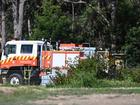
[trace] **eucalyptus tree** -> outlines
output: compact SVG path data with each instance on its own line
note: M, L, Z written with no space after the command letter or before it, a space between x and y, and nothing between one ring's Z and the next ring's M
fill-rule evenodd
M35 17L34 14L36 10L37 12L37 8L41 9L40 8L38 5L40 4L41 0L40 1L36 0L31 0L33 1L29 0L0 0L1 4L0 2L0 8L1 6L0 11L1 9L0 13L1 15L0 19L4 21L0 21L1 25L0 24L1 28L0 29L3 31L0 31L3 37L4 36L7 35L8 38L4 38L4 37L2 38L2 42L5 42L5 39L9 39L9 35L11 37L10 39L14 37L14 38L21 39L24 37L24 34L27 34L28 29L31 34L31 24L33 27L33 21ZM6 29L6 33L5 31Z
M23 25L24 13L23 15L24 11L24 8L26 0L11 0L12 3L13 17L14 33L14 37L18 39L21 39L22 37L22 31Z
M41 13L42 9L41 7L42 5L42 1L44 0L27 0L25 4L24 15L25 19L24 17L24 25L23 23L24 29L23 27L24 34L27 34L22 36L27 39L27 38L31 37L32 33L32 30L35 26L36 21L35 23L36 18L35 20L36 16L37 16Z
M1 21L0 23L2 24L0 26L1 30L0 28L1 34L1 48L2 50L6 41L6 30L4 29L6 29L5 25L6 27L5 23L6 25L5 20L6 18L5 17L6 5L6 1L5 0L1 0L0 3L0 8L1 6L0 10L0 14L1 18L0 17Z
M87 4L87 8L81 19L81 23L83 28L83 33L82 31L83 36L87 36L85 38L85 40L89 41L95 45L100 48L101 47L111 47L112 41L113 32L115 28L112 28L115 26L116 10L117 4L117 0L113 0L113 2L110 0L93 0L88 3Z

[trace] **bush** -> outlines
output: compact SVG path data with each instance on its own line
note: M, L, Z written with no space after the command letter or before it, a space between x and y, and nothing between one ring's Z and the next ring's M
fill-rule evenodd
M136 68L138 69L133 69L132 76L133 82L135 82L140 83L140 68Z
M71 67L68 71L68 76L66 77L62 77L60 76L58 80L59 80L61 81L57 82L57 85L64 85L72 87L93 87L94 83L96 80L96 71L97 61L94 59L88 59L80 61L78 65L71 66Z
M68 72L68 76L59 76L57 79L56 86L73 87L120 87L135 86L139 86L140 80L140 69L124 69L117 71L116 70L117 74L116 77L110 79L109 77L109 73L106 73L104 70L104 65L100 62L95 59L87 59L79 62L79 64L71 67Z
M124 80L128 80L128 81L140 83L140 68L134 68L130 69L124 69L121 71L121 75L123 79Z

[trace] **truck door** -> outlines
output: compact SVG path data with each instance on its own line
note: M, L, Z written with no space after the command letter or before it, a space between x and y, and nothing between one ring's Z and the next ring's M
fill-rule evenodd
M40 69L42 62L42 56L41 49L42 49L40 44L39 46L38 44L37 49L37 65Z
M48 42L46 42L43 44L42 57L42 68L44 69L52 67L51 66L51 56L52 58L51 54L52 56L52 51L49 51L52 49L51 45L48 44Z

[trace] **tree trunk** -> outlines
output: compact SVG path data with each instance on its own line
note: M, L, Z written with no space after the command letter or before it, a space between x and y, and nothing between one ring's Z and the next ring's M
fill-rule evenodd
M2 0L2 4L0 5L2 5L1 12L1 21L2 19L1 26L1 34L2 38L1 43L1 49L3 49L6 41L6 36L5 23L5 0Z
M32 33L31 30L31 22L29 18L28 20L28 34L30 38Z
M22 31L23 23L24 9L24 5L26 0L20 0L19 8L19 12L18 10L19 14L18 26L17 30L18 28L18 33L16 37L17 38L21 39L22 37Z
M2 24L2 7L1 9L2 5L2 1L0 1L0 34L1 36Z
M14 25L14 37L17 39L21 39L22 37L22 33L23 23L24 9L24 5L26 0L20 0L18 4L18 1L16 0L17 1L14 0L12 1L13 5L13 11Z
M112 23L111 21L112 24L113 29L115 27L115 23L116 11L116 1L118 0L113 0L111 4L112 7L111 18Z
M17 12L18 8L18 4L17 0L13 0L12 3L13 17L14 21L13 19L14 31L14 37L15 37L19 36L17 34L18 20L18 10Z
M111 4L112 9L111 16L111 22L112 30L111 34L112 46L111 47L113 48L110 48L114 51L116 51L116 36L114 35L115 31L116 21L115 23L116 19L116 10L117 0L113 0Z

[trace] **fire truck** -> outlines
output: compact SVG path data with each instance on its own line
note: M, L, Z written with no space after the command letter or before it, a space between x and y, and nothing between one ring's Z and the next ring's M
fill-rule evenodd
M19 40L21 41L11 40L13 41L8 41L5 45L5 46L2 52L0 63L0 74L4 83L4 80L12 85L19 85L25 83L32 83L39 84L41 80L40 75L42 72L43 71L47 69L58 68L65 71L65 69L69 67L70 64L74 64L79 62L78 61L82 56L82 52L78 51L64 51L58 50L60 51L53 50L51 45L49 42L41 41L25 41Z

